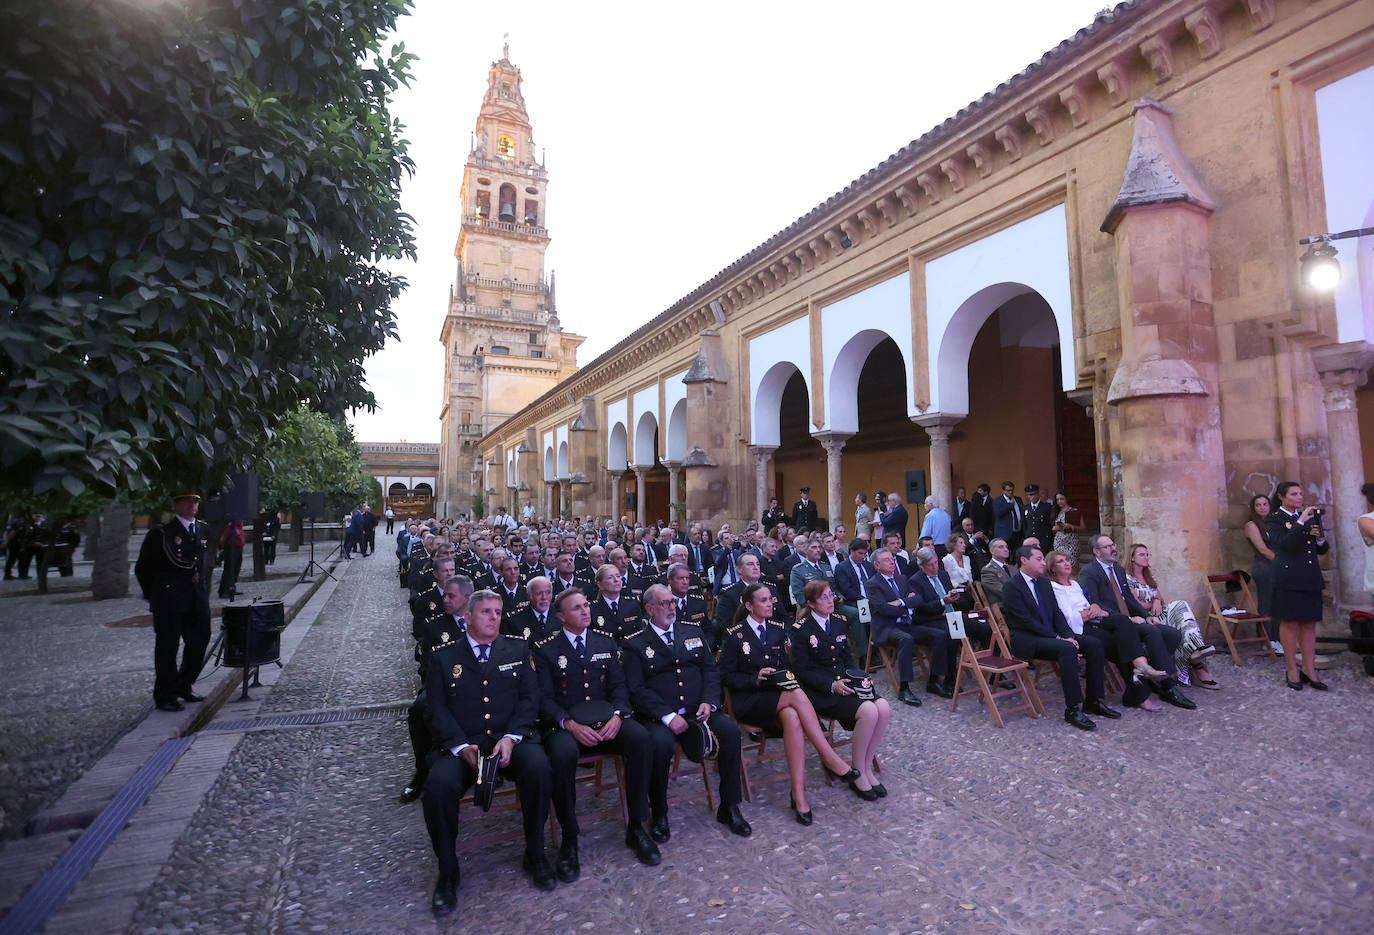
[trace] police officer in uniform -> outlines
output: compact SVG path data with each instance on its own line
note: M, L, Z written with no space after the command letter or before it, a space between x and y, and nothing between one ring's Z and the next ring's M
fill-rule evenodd
M501 577L494 590L501 596L503 604L503 621L509 619L528 606L529 598L526 587L521 581L518 561L513 557L507 557L500 562L498 567Z
M1280 640L1283 645L1287 687L1296 691L1308 686L1319 691L1328 691L1328 686L1318 678L1315 668L1316 629L1323 617L1322 598L1324 580L1317 557L1329 550L1321 523L1321 511L1314 506L1304 506L1304 491L1298 482L1286 481L1278 485L1275 495L1278 507L1270 513L1266 523L1268 537L1275 553L1275 616L1280 622ZM1297 652L1301 648L1302 668L1297 663Z
M527 580L526 587L529 599L524 607L503 621L502 633L519 636L529 641L532 645L557 629L558 623L553 614L552 605L553 590L551 582L540 574Z
M740 556L737 566L741 579L721 590L718 596L714 624L715 630L712 635L713 649L718 649L721 636L727 628L733 625L735 614L740 604L741 595L744 589L761 581L769 590L773 598L775 608L779 599L779 593L773 582L763 578L758 558L751 553L746 553Z
M552 801L563 835L555 867L559 880L572 883L580 875L575 779L577 759L585 752L616 752L624 760L629 821L625 841L640 862L653 867L661 862L660 850L644 828L647 809L647 790L651 745L646 729L631 717L629 696L616 644L610 635L590 629L590 604L581 590L569 588L557 595L554 607L560 628L534 645L534 657L539 677L541 717L545 725L545 748L554 773ZM600 728L576 721L570 709L587 702L609 702L610 714Z
M498 756L502 771L514 778L521 805L525 843L523 866L537 888L548 891L556 883L542 844L552 776L547 756L533 735L540 691L526 642L499 634L502 608L498 594L482 590L471 597L468 632L433 649L427 672L427 710L437 744L423 792L424 817L438 864L438 877L430 907L437 916L445 916L455 909L459 870L455 847L460 799L477 779L478 756Z
M463 575L454 575L446 580L441 592L440 605L435 611L414 626L413 632L416 642L414 653L418 666L417 670L422 682L415 700L408 710L408 729L415 761L415 774L402 792L402 801L409 802L419 797L424 784L428 768L427 756L433 746L432 737L426 715L426 692L423 680L427 677L429 660L434 647L450 643L467 630L466 612L473 589L471 579Z
M705 600L690 593L691 581L691 573L685 564L675 563L669 566L665 575L666 583L675 602L676 616L677 622L690 624L707 630L713 645L717 644L720 637L718 633L709 632L713 629L713 622L709 619Z
M611 634L619 644L629 635L643 627L643 609L639 600L624 593L621 573L615 565L605 564L598 570L596 580L598 595L592 606L593 627Z
M649 793L651 816L650 834L657 842L670 840L667 788L673 754L679 743L689 760L700 763L710 743L715 748L708 752L717 758L720 801L716 819L737 835L748 836L752 829L740 812L741 790L741 737L738 725L720 710L722 700L720 675L703 630L694 625L675 623L675 601L665 585L651 585L647 592L649 625L628 637L623 645L626 676L632 702L651 737L653 748Z
M205 699L194 692L194 685L202 668L210 637L209 576L204 568L207 549L207 528L195 519L200 500L199 494L183 493L171 499L175 517L166 524L151 529L144 540L135 567L135 575L152 611L155 635L155 669L154 700L158 710L179 711L184 708L180 700L199 702ZM182 662L177 664L178 647L184 643Z

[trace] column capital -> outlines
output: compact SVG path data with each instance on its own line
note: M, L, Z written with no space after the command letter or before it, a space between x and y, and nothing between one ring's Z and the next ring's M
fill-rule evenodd
M1319 375L1323 389L1323 399L1325 411L1329 413L1352 411L1356 410L1356 391L1367 383L1368 370L1323 370Z
M778 446L756 445L749 445L748 450L757 462L763 462L772 457L773 453L777 450Z
M680 460L659 459L661 464L670 471L674 470L680 467L684 463Z
M813 438L820 442L827 454L832 457L840 453L848 439L857 433L830 431L811 433Z
M910 417L912 422L922 428L928 435L933 443L946 443L953 428L963 420L965 416L953 415L941 413L929 413L922 415Z
M635 473L637 477L643 477L648 471L652 469L653 465L642 465L632 464L628 466Z

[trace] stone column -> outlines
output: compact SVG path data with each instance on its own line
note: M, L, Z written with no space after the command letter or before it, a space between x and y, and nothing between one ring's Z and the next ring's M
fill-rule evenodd
M1357 390L1367 382L1369 366L1374 362L1374 349L1362 343L1353 348L1348 345L1314 350L1313 360L1320 374L1327 422L1327 445L1330 467L1330 502L1321 504L1327 512L1321 523L1330 543L1337 586L1332 602L1343 617L1350 609L1369 609L1372 600L1364 587L1364 547L1357 525L1362 499L1358 491L1365 481L1362 450L1355 396Z
M671 504L676 503L683 499L680 495L681 491L679 473L682 464L681 460L664 460L659 461L668 470L670 503L669 512L669 521L678 517L673 512Z
M946 415L941 413L929 413L922 416L913 417L912 421L924 429L930 439L930 472L929 495L934 496L942 509L951 511L953 503L949 438L952 428L961 421L963 417Z
M646 489L646 479L649 466L631 465L636 477L637 486L636 493L637 523L642 526L647 524Z
M754 517L761 518L768 508L769 494L769 471L773 454L777 450L777 446L750 445L748 449L755 462L755 491L756 505Z
M730 393L728 361L719 332L710 327L700 332L698 353L683 379L687 393L687 434L689 448L682 460L686 481L687 522L701 522L713 528L728 519L736 519L744 514L744 497L731 498L731 493L740 494L744 481L743 472L733 467L738 458L738 440L742 435L741 412L738 393Z
M827 518L828 528L833 530L844 513L841 468L841 452L848 439L853 433L828 431L812 434L822 445L826 453L827 475Z
M545 480L545 502L544 513L546 518L552 520L558 518L554 509L555 497L555 482L550 480Z
M622 472L616 471L609 471L611 499L610 506L610 515L613 522L618 522L621 514L621 508L620 503L622 502L621 491Z

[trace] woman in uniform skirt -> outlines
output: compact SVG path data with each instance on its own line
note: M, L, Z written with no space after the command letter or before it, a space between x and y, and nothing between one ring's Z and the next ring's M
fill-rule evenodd
M1286 481L1278 485L1275 496L1279 506L1267 518L1267 537L1274 552L1274 614L1280 621L1280 641L1283 646L1288 688L1300 691L1306 684L1317 690L1326 691L1328 686L1316 678L1314 666L1316 628L1322 617L1322 593L1324 582L1316 556L1327 553L1328 547L1314 507L1304 507L1304 494L1298 482ZM1296 653L1300 647L1302 651L1302 670L1300 674Z
M807 608L799 622L792 627L790 639L793 672L807 691L818 716L837 719L845 729L852 732L852 774L858 775L848 783L859 798L869 801L886 796L886 789L878 782L873 770L877 748L886 730L892 712L886 699L861 700L846 678L847 672L854 664L847 633L847 620L834 613L834 595L829 582L817 579L807 582L803 593Z
M731 716L742 723L762 728L780 728L790 776L794 816L800 824L811 825L813 817L805 796L804 777L804 740L809 740L821 757L822 765L833 777L852 783L859 775L828 744L808 695L798 687L786 690L764 684L770 674L790 669L785 648L786 636L782 624L770 621L773 607L772 591L765 585L757 583L743 589L733 625L727 628L719 653L719 665L723 685L731 691Z

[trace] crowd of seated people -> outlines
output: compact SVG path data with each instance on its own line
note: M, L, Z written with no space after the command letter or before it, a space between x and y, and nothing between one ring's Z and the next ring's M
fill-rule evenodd
M960 493L949 519L907 551L905 512L895 494L880 499L877 513L860 503L857 527L869 533L846 541L840 530L796 529L778 506L745 528L633 524L629 518L515 523L408 521L395 537L399 576L408 596L420 683L408 720L416 766L402 798L421 801L439 871L431 906L441 916L456 907L458 802L487 770L515 782L525 827L524 870L541 890L580 876L576 772L583 757L608 754L623 760L627 847L642 864L657 865L670 838L667 785L674 754L716 761L720 824L738 836L753 831L741 810L741 745L751 733L782 738L795 821L809 825L816 815L804 781L808 744L824 770L867 802L887 795L874 767L892 710L867 677L879 652L889 653L898 685L897 700L915 708L923 703L913 688L918 654L928 657L925 693L951 698L963 648L946 626L946 612L971 610L977 600L1000 606L1014 656L1057 663L1067 724L1085 731L1122 716L1104 700L1106 664L1123 674L1123 705L1150 711L1197 707L1179 684L1217 685L1203 665L1209 652L1185 603L1162 601L1143 546L1132 547L1130 568L1122 568L1110 536L1095 536L1079 569L1067 550L1048 550L1041 541L1063 537L1037 487L1026 506L1008 481L997 498L982 484L971 501ZM551 809L562 831L553 861L545 854L542 831ZM833 748L826 722L837 722L852 734L848 762ZM991 643L991 623L967 620L967 637L977 649ZM805 521L815 506L804 498L792 510Z

